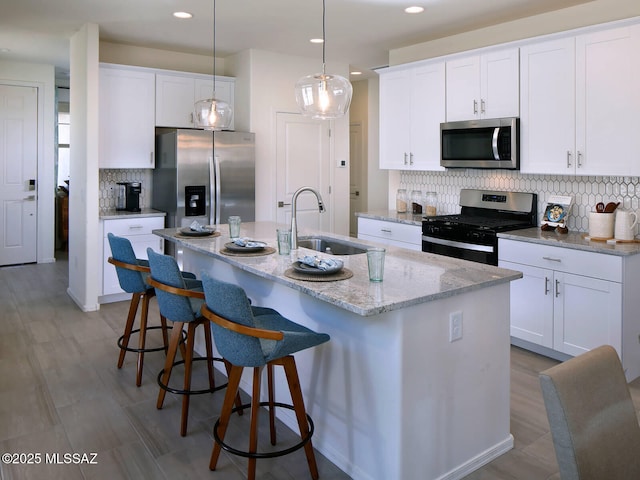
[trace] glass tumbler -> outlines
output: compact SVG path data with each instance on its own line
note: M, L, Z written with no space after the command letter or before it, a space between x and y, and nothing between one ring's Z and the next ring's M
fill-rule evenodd
M236 239L240 237L241 217L237 216L228 216L229 233L231 239Z

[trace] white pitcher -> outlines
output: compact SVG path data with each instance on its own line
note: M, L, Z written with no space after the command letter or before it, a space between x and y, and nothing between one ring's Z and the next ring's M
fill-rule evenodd
M638 222L638 217L636 212L619 208L616 210L615 225L615 239L620 240L633 240L635 237L635 228Z

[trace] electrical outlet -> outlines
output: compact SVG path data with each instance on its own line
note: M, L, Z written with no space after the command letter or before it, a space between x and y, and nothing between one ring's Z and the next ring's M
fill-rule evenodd
M449 341L451 342L462 339L463 334L463 315L461 311L450 313L450 320Z

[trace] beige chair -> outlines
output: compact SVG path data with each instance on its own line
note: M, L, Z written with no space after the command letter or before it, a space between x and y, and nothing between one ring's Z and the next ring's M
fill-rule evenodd
M640 426L620 361L614 348L604 345L540 373L540 382L562 480L623 480L640 479Z

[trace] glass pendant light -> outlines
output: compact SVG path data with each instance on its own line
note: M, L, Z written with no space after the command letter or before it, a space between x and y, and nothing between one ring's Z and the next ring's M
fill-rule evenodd
M194 106L195 120L196 127L205 129L217 131L229 129L233 116L233 112L230 106L226 101L216 98L215 92L216 78L216 38L215 34L216 16L216 0L213 0L213 91L212 98L205 99L197 101Z
M322 52L323 60L322 73L313 74L303 77L296 82L295 91L296 101L303 115L319 119L331 119L341 117L347 113L350 105L352 94L352 85L347 79L339 75L327 74L325 69L326 65L325 58L326 43L325 32L325 0L323 0L323 14L322 21L323 41Z

